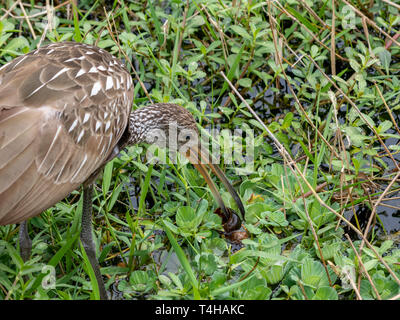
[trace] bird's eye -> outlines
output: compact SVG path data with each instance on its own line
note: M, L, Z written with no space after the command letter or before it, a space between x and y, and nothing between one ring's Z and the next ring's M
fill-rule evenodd
M190 135L186 135L185 138L186 141L188 141L192 138L191 137Z

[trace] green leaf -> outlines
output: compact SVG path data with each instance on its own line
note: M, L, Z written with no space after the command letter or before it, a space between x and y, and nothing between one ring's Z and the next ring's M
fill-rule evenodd
M152 285L154 281L149 275L150 274L146 271L140 270L136 270L132 272L130 279L130 284L132 285L133 289L140 292L144 292L150 289L151 289Z
M76 232L72 237L68 239L65 243L56 253L50 260L50 261L46 264L50 266L57 267L56 266L68 251L78 238L80 234L80 232ZM42 274L38 276L28 292L29 293L33 292L41 283L43 278L45 277L45 274Z
M379 125L377 129L378 134L379 133L383 133L390 129L392 126L392 122L388 120L386 120L379 124Z
M100 295L98 283L96 278L94 270L89 260L85 250L81 242L80 243L82 256L86 267L87 272L89 276L92 287L94 298L96 300L100 300Z
M391 61L391 53L387 50L384 48L378 52L378 56L380 61L382 65L385 69L387 74L389 74L389 69Z
M378 250L378 252L382 255L393 246L394 241L392 240L387 240L383 242Z
M73 37L76 42L80 42L82 41L82 37L80 32L79 19L78 9L76 5L73 2L72 4L73 17L74 25L74 35Z
M112 209L120 194L123 188L123 184L122 183L118 185L113 191L110 199L107 203L107 207L108 211L112 210Z
M319 29L307 19L297 10L289 6L286 6L286 9L297 19L303 24L310 30L315 33L319 33ZM303 10L302 12L304 12Z
M234 77L237 69L238 69L240 61L241 61L243 51L245 47L245 44L243 44L238 54L237 54L233 63L229 70L228 74L226 76L231 82ZM219 95L219 99L221 97L228 87L229 86L227 82L225 80L223 86Z
M177 242L175 238L168 227L166 225L164 220L162 220L162 222L164 226L164 231L165 231L170 242L181 264L187 275L188 276L193 288L193 292L194 298L196 300L202 299L201 298L198 288L198 282L194 274L190 264L184 252Z
M364 262L364 266L367 272L372 269L376 267L379 261L376 259L371 259L371 260Z
M178 288L179 290L183 290L183 285L178 276L173 273L169 272L168 273L169 277L171 278L174 283Z
M281 129L284 130L290 127L291 124L294 116L292 112L288 112L285 116L285 117L282 124Z
M354 59L350 59L349 61L350 65L354 71L359 72L361 68L360 64L355 60Z
M188 206L183 206L178 208L176 216L176 222L179 227L186 229L192 229L198 226L199 223L196 218L196 213L194 209Z
M250 78L242 78L238 80L239 85L242 85L240 86L245 87L250 88L252 84L252 82Z
M253 39L253 37L243 28L237 25L232 25L230 28L236 33L242 37L248 40L252 41Z
M12 259L16 266L20 269L23 267L24 263L23 259L21 257L15 248L7 242L3 240L0 240L0 246L2 245L6 247L7 250L9 255Z
M324 286L319 288L318 288L315 295L313 296L312 300L338 300L338 294L334 288L328 286Z
M153 4L152 1L147 2L147 3L149 6L150 10L151 20L153 21L155 29L155 33L156 33L158 39L159 45L162 45L164 41L164 32L162 32L161 27L161 23L159 19L159 16L157 15Z
M173 224L169 221L168 220L164 220L163 222L170 230L176 234L179 234L179 231L178 227Z
M363 118L362 119L360 115L361 122L362 121L366 124L367 124L371 127L375 127L375 124L373 120L369 115L365 114L363 114Z
M19 38L14 38L7 44L5 48L2 52L0 56L2 56L7 53L9 53L17 55L21 48L21 50L24 48L29 48L29 43L27 39L23 37L17 37Z
M215 258L216 257L212 254L204 254L200 256L199 263L200 266L202 271L204 271L206 275L211 275L216 271L218 266L217 265Z
M245 213L245 221L248 223L253 224L257 222L261 216L262 213L271 209L269 205L265 203L261 202L257 202L248 206Z
M267 285L265 279L260 279L256 277L252 277L248 282L242 285L235 290L234 295L235 298L250 300L266 300L271 296L272 291Z
M260 270L260 274L265 278L269 285L270 284L275 284L279 282L283 279L284 273L284 267L281 265L272 265L271 267L263 269Z
M216 296L234 289L239 287L243 285L254 277L254 274L250 276L239 282L234 283L230 285L226 285L211 292L212 297L213 296Z
M266 222L265 219L263 223L265 225L279 226L284 227L288 225L288 223L283 212L279 211L276 211L272 212L267 212L265 216L267 218Z
M109 189L111 181L113 168L113 161L111 161L107 163L104 168L102 184L103 197L106 198L107 193Z
M255 250L246 250L245 252L247 256L264 258L268 262L275 262L283 260L286 261L294 261L293 259L277 254L263 251ZM245 243L244 240L243 243Z
M320 262L312 260L313 259L306 259L302 265L301 268L301 278L304 284L305 284L313 288L320 288L318 287L329 285L329 284L325 270L323 266Z

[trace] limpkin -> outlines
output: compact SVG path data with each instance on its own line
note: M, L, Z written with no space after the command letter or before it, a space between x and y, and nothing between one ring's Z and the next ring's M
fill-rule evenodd
M95 254L91 224L93 182L106 163L118 155L124 147L145 141L156 130L166 130L170 123L175 123L179 134L183 129L198 133L195 121L191 113L184 108L174 104L159 103L140 108L132 113L133 89L132 78L122 62L106 51L95 46L71 42L49 44L13 60L0 68L0 225L21 223L19 232L21 256L25 261L30 258L31 244L27 231L26 220L39 214L67 196L81 185L83 186L83 203L81 233L80 238L96 276L101 298L106 299L107 295ZM221 170L210 162L206 151L194 144L184 153L205 178L218 204L228 219L230 215L204 165L208 165L221 180L236 202L240 211L245 213L239 197Z

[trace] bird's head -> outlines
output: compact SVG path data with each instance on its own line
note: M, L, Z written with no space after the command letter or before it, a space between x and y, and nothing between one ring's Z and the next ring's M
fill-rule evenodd
M180 153L187 157L189 160L203 176L209 186L214 197L225 216L225 221L229 220L232 215L225 205L217 188L208 173L206 166L210 168L216 176L220 179L235 201L243 218L244 215L244 208L240 198L218 165L215 165L213 158L206 149L201 147L200 142L199 134L195 120L190 112L179 105L166 103L159 103L140 108L131 113L129 124L129 131L130 137L128 143L130 145L136 144L142 142L146 142L150 144L155 144L160 147L167 147Z

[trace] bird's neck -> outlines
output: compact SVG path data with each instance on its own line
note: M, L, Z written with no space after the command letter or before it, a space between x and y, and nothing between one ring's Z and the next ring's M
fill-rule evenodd
M127 135L128 137L126 143L128 145L134 145L144 141L145 139L146 133L151 125L151 121L146 117L146 113L144 111L145 108L141 108L131 112L129 117L127 131Z
M128 128L129 136L127 144L130 145L138 144L142 142L150 142L152 140L150 136L155 133L156 134L162 131L167 135L170 121L173 119L171 112L173 109L166 104L157 104L143 107L142 107L130 113Z
M144 142L167 146L167 142L170 144L169 137L172 137L173 143L178 144L185 140L180 135L186 136L188 131L193 131L193 135L197 135L197 128L193 116L184 108L174 104L159 103L137 109L130 114L128 124L126 135L126 145L132 145Z

